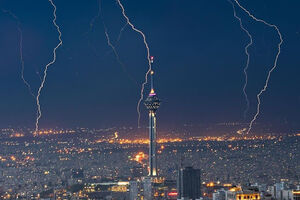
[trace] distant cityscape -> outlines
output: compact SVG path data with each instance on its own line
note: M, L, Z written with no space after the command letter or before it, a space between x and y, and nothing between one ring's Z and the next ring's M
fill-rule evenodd
M147 184L148 170L149 142L147 138L139 138L130 133L132 128L121 128L95 129L80 128L74 129L57 129L41 130L36 138L31 136L32 130L26 129L1 129L0 140L1 146L0 165L1 199L147 199L144 188ZM187 134L161 136L157 137L157 165L158 175L155 181L148 181L151 186L150 199L177 199L179 193L178 184L179 171L191 166L196 170L200 170L200 197L204 199L224 200L229 199L238 199L237 195L245 193L256 194L262 199L299 199L300 171L300 133L280 135L235 135L191 137Z
M0 113L0 200L300 200L300 183L299 68L299 13L300 1L241 1L237 0L217 1L95 1L59 1L54 0L30 2L26 1L0 0L1 29L0 44L1 65L0 82L1 94Z

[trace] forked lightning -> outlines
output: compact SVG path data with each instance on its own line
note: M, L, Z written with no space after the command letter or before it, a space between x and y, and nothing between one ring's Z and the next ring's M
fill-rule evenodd
M40 101L40 97L43 87L44 87L47 76L48 68L53 64L56 62L56 51L62 44L63 43L61 38L62 34L59 27L56 22L57 17L56 14L56 7L52 0L49 0L54 9L53 12L54 20L53 18L53 23L56 28L59 35L58 38L59 42L53 50L53 58L51 62L50 62L45 66L44 73L41 84L38 90L38 92L36 98L37 110L38 108L37 116L36 120L35 129L34 135L38 134L39 126L39 121L42 116Z

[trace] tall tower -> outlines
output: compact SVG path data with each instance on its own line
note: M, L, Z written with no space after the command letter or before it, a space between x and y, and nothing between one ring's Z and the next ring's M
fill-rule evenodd
M154 177L152 176L157 176L157 171L156 152L156 112L160 105L160 101L157 96L154 90L153 81L154 72L152 68L150 73L151 79L151 90L147 98L144 102L144 104L149 112L149 141L150 139L149 148L149 176ZM151 57L151 64L153 64L153 57Z

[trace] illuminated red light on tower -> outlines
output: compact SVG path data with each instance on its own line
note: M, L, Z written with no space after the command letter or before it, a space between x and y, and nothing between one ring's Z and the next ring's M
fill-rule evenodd
M154 60L154 56L151 56L150 58L151 62L152 64Z

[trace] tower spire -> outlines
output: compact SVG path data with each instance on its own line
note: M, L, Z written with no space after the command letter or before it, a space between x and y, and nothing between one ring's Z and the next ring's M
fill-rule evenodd
M151 69L150 74L151 78L150 76L151 80L151 87L150 94L155 94L154 87L154 79L153 81L154 77L153 78L154 74L154 71L152 66L154 62L154 57L152 56L150 57L151 63Z

